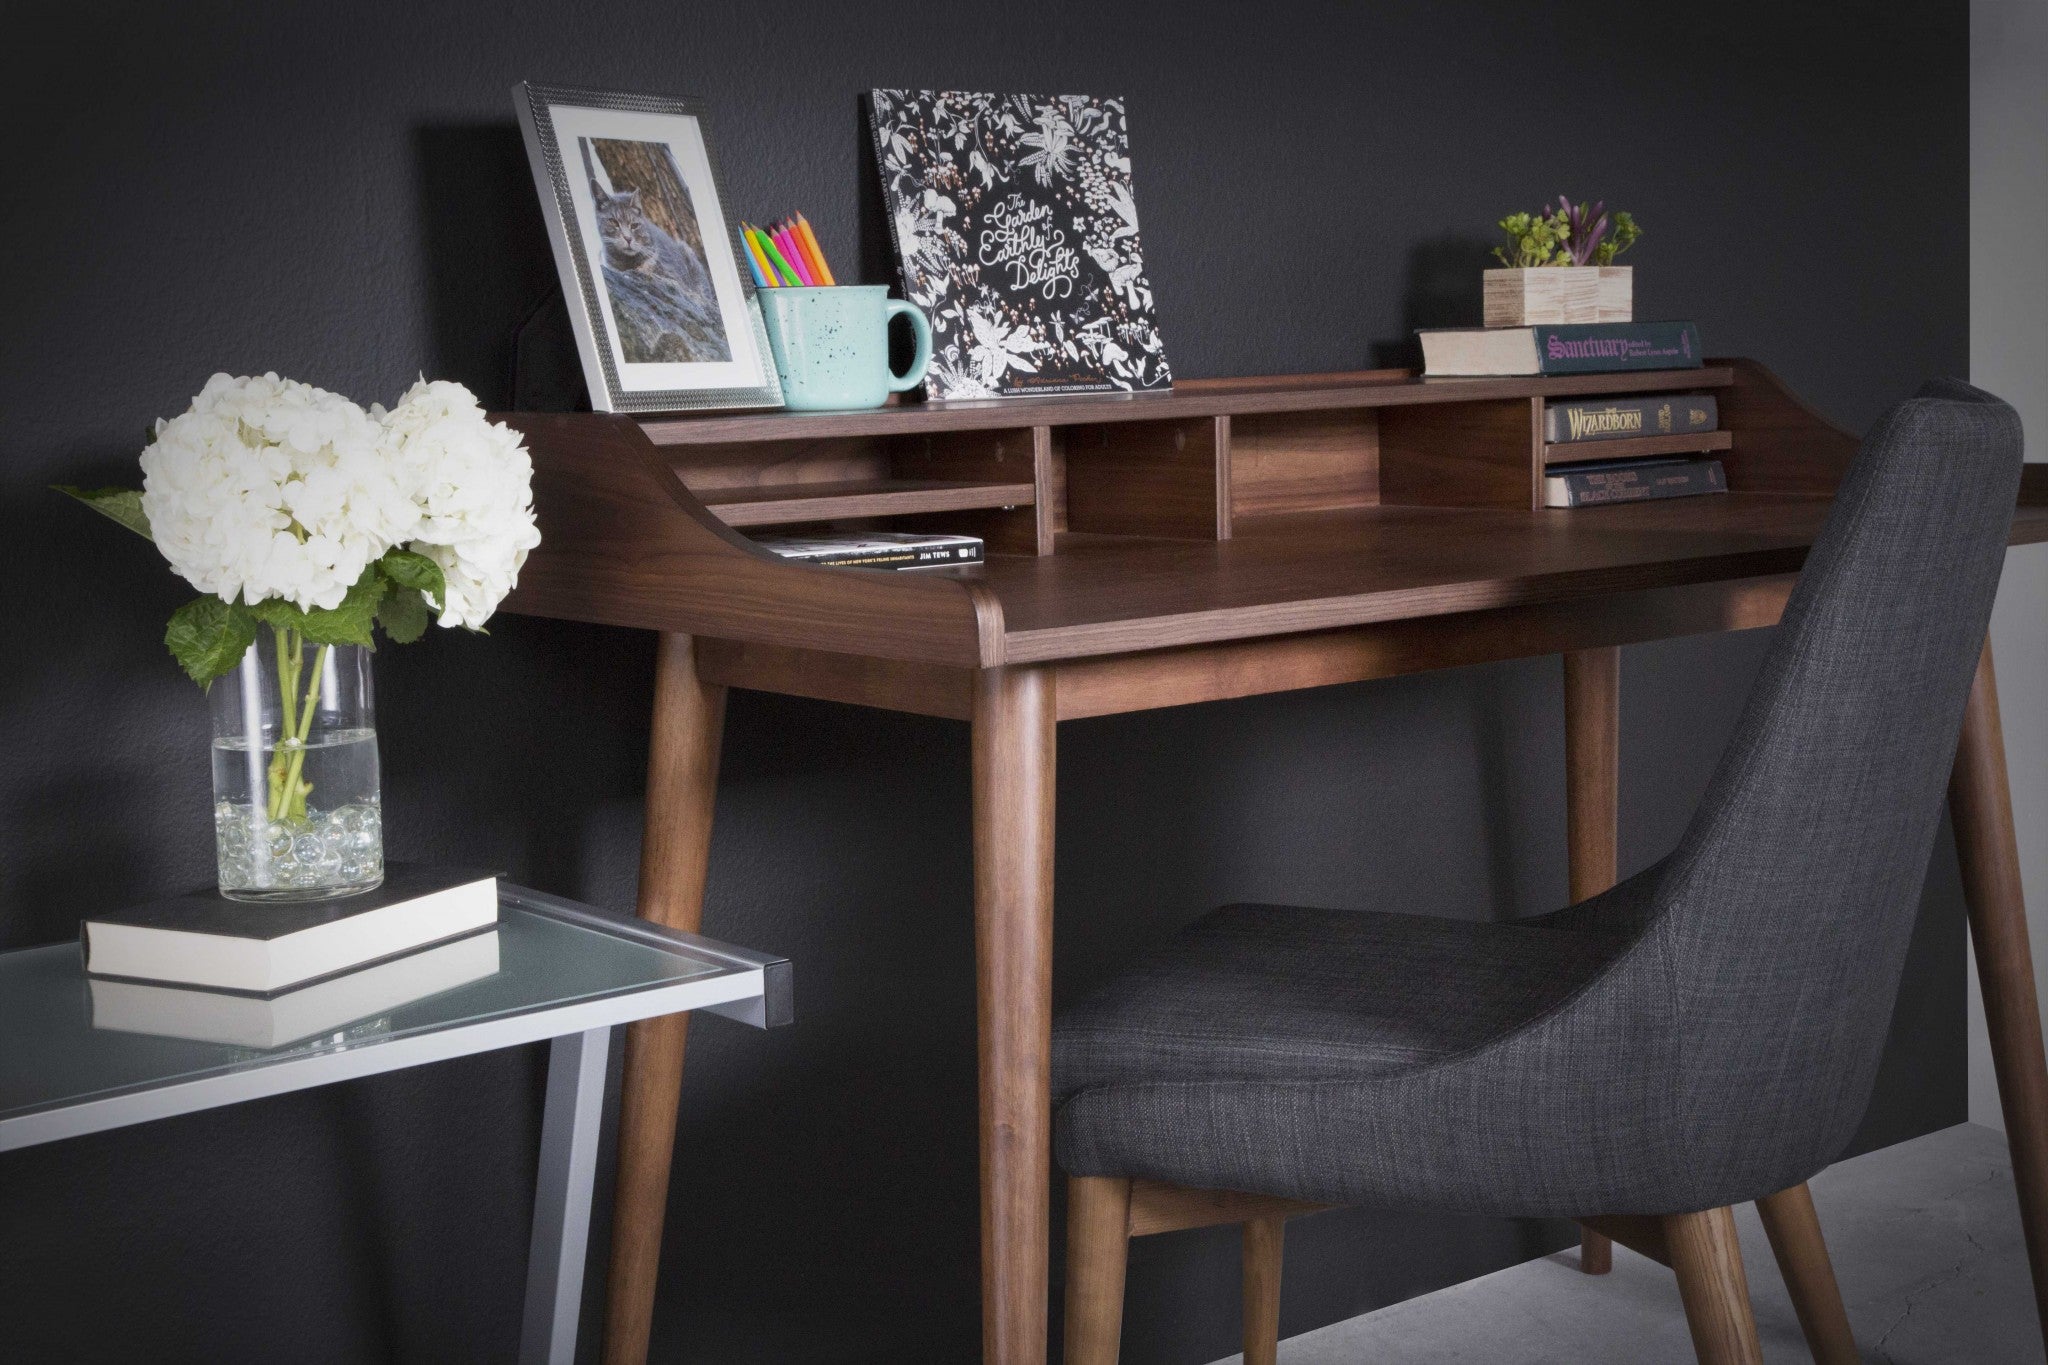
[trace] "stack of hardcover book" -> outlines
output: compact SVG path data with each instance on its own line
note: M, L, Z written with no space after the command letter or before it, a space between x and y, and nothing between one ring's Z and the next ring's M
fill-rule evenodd
M81 933L84 967L90 979L93 1027L257 1048L276 1047L326 1033L493 974L499 969L497 879L474 871L393 864L379 889L333 901L288 904L235 902L210 889L85 921Z
M1718 430L1717 401L1710 395L1675 393L1654 395L1551 401L1544 407L1544 441L1553 453L1560 446L1584 445L1584 457L1558 461L1553 454L1545 469L1545 506L1565 508L1727 492L1722 462L1704 453L1673 452L1665 439L1701 436ZM1646 443L1659 453L1640 453ZM1616 454L1602 456L1605 444Z
M1715 398L1688 393L1552 401L1544 405L1545 506L1565 508L1727 492L1724 468L1701 447L1687 448L1686 438L1704 436L1719 429ZM1572 375L1628 371L1693 369L1703 364L1698 328L1688 320L1421 330L1426 378ZM1558 446L1586 445L1584 459L1559 459Z

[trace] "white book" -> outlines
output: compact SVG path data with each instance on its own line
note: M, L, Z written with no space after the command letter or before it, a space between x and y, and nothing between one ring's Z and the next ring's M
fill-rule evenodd
M467 870L392 864L382 887L333 901L302 903L234 902L211 890L87 920L82 929L85 969L92 974L271 995L331 975L467 934L496 923L498 910L496 878Z
M93 1028L260 1049L271 1049L325 1033L496 974L500 966L499 934L492 929L275 996L265 997L95 977L90 982Z

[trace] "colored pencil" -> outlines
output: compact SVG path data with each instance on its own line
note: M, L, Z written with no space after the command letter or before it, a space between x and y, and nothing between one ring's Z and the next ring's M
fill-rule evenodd
M757 242L782 277L780 283L787 287L800 286L803 280L780 251L772 237L763 230L756 229Z
M813 241L806 238L799 223L793 218L788 225L792 239L803 254L804 260L816 285L823 286L829 283L827 273Z
M784 226L778 229L775 239L783 254L794 266L803 285L812 287L815 283L810 273L801 251L787 227Z
M796 220L802 241L811 255L815 274L819 276L819 283L826 286L832 286L836 284L821 247L811 226L803 214L799 213Z
M750 248L755 256L759 258L769 287L777 287L782 284L782 280L766 250L764 235L758 227L749 226L746 234Z
M808 285L814 286L819 282L815 266L799 236L794 230L792 220L784 219L777 224L777 240L804 277Z
M753 242L751 227L742 222L742 237L747 249L747 263L757 289L768 287L768 281L765 270L766 263Z

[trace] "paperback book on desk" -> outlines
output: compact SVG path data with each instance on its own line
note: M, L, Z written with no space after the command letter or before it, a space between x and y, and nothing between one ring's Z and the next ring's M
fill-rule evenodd
M978 537L950 534L870 532L759 536L756 543L785 559L826 567L908 570L977 563L984 558L984 542Z
M211 889L87 920L81 930L85 969L90 975L270 995L482 930L497 923L498 903L496 877L471 870L392 864L381 887L354 897L311 903L258 903L230 900Z

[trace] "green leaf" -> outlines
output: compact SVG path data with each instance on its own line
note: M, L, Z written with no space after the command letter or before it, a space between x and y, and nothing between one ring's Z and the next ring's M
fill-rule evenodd
M75 486L53 485L53 490L71 497L147 539L154 539L142 507L140 490L114 487L89 490Z
M368 567L335 608L306 610L301 628L307 642L315 644L353 644L374 648L373 630L377 609L387 590L387 583L374 564Z
M374 564L367 567L336 608L301 609L282 599L266 599L246 608L255 618L277 630L298 630L309 644L351 644L374 648L373 630L377 608L386 591L387 583Z
M234 669L255 639L257 619L248 608L223 601L210 593L197 598L177 610L171 618L165 636L166 647L193 680L205 688L214 679Z
M418 640L425 632L433 617L421 592L406 588L400 588L386 596L377 609L376 620L388 639L397 644L409 644Z
M383 574L395 587L413 589L425 594L429 602L437 604L443 602L446 589L444 571L438 563L426 555L400 548L392 548L377 562Z
M245 607L256 620L278 631L303 631L306 623L307 613L290 602L280 599L265 599Z

